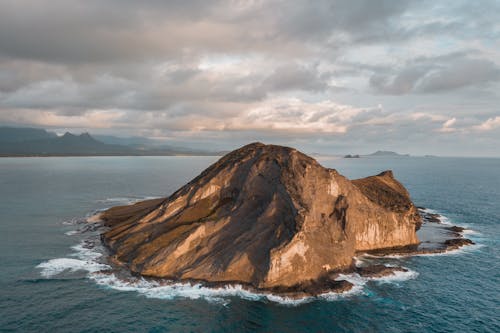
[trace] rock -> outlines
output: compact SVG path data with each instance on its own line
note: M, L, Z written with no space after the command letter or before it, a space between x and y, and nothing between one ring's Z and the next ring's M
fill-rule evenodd
M457 238L453 239L450 239L445 241L444 243L446 247L447 250L450 250L459 248L463 246L469 245L473 245L475 244L472 240L464 238Z
M136 274L153 277L214 283L238 283L262 290L299 291L314 294L325 287L332 288L340 283L326 277L332 272L353 268L353 258L356 252L419 244L415 230L420 225L420 217L406 190L394 177L390 170L376 176L350 181L335 170L322 167L317 161L292 148L254 143L227 154L169 197L141 202L132 205L112 208L99 216L110 229L101 235L102 241L109 249L114 259ZM343 281L340 289L347 288Z
M293 298L301 298L309 296L316 296L330 292L342 293L351 290L354 285L350 282L346 280L335 280L324 277L317 280L306 281L302 283L296 285L290 286L280 286L269 288L268 291L275 294L279 294L286 297Z
M373 265L371 266L362 267L358 267L357 266L356 271L360 276L371 278L378 278L386 276L394 275L396 271L397 272L407 272L408 270L404 268L400 267L390 267L383 265Z
M446 229L456 233L462 233L465 229L465 228L457 226L451 226Z
M440 220L441 215L440 214L432 213L427 213L422 217L424 218L426 222L441 223L441 218Z

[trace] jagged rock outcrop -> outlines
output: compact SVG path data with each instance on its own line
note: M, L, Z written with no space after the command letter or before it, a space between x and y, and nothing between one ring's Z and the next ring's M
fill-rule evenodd
M387 171L372 177L351 181L334 170L322 167L317 161L292 148L255 143L243 147L226 155L168 198L145 201L129 206L111 208L100 216L110 229L102 234L102 240L110 250L115 260L137 274L181 280L195 280L211 282L237 282L261 289L291 288L321 280L333 272L353 268L353 256L358 251L407 246L420 243L415 233L420 223L420 217L405 188Z

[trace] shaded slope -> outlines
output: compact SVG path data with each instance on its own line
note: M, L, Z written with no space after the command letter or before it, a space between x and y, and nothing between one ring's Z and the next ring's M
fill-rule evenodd
M168 198L140 203L130 206L112 208L101 216L110 229L101 236L117 261L125 265L133 272L149 276L217 282L231 281L249 284L258 288L288 287L320 279L330 272L351 267L355 251L408 245L418 243L415 231L419 217L404 187L388 173L352 182L334 170L323 167L313 159L291 148L253 143L226 155ZM378 199L375 194L380 191L386 195Z

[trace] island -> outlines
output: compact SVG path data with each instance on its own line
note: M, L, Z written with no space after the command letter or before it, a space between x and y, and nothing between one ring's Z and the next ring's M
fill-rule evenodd
M391 151L379 150L375 152L367 155L365 156L383 157L408 157L411 155L407 154L400 154L396 152Z
M353 272L368 276L388 275L405 268L380 266L356 267L354 257L361 252L380 251L387 252L416 249L420 243L417 233L423 222L419 209L412 202L409 193L389 170L376 175L351 181L335 170L323 167L314 159L292 148L258 143L252 143L227 154L169 197L143 201L132 205L109 208L98 216L107 229L101 235L101 239L109 251L110 259L114 264L140 276L204 284L210 286L237 284L254 291L276 293L293 297L300 297L334 291L341 292L351 289L352 283L342 279L340 273Z

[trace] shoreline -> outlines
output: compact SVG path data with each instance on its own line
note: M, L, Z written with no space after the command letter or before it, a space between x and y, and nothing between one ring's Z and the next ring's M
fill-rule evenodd
M379 249L367 251L359 251L353 259L352 265L344 269L334 270L327 272L319 279L298 285L290 286L279 286L271 288L259 288L249 283L238 281L212 281L192 279L175 279L175 277L162 277L148 276L130 271L126 264L115 260L108 246L100 239L101 244L107 253L103 254L106 258L106 262L114 268L110 271L102 271L101 274L110 275L129 275L134 278L143 279L165 286L183 284L211 289L241 288L242 290L263 296L271 295L297 301L303 299L320 297L325 294L333 293L341 295L349 292L356 286L351 282L341 277L356 274L361 278L370 279L381 279L394 277L399 273L407 273L408 269L396 266L387 266L376 262L368 266L356 265L357 258L365 256L377 259L391 258L396 256L409 257L416 256L445 254L476 243L464 237L464 233L469 229L441 222L442 216L436 213L428 212L425 208L419 207L419 211L422 217L422 229L438 227L443 234L438 242L433 242L431 247L420 248L424 246L429 246L430 241L424 239L419 244L400 247ZM88 223L99 225L98 229L106 227L106 223L101 218L104 212L99 212L85 219Z
M448 219L431 210L419 207L419 211L422 217L422 224L420 232L440 233L438 239L426 240L425 236L419 245L413 245L402 247L357 252L350 267L327 272L319 279L298 285L290 286L281 286L270 288L259 288L249 283L238 281L208 281L192 279L176 279L172 277L162 277L146 276L130 271L125 263L116 261L108 248L100 238L101 233L107 229L105 221L101 218L105 210L100 210L74 222L74 225L82 225L70 235L82 234L89 232L93 234L92 238L83 239L76 247L85 252L94 253L92 259L81 264L93 267L103 265L110 268L89 271L88 278L95 280L97 284L120 290L134 290L146 293L148 288L161 288L172 289L173 294L177 293L176 288L192 289L195 294L197 290L204 289L202 293L211 294L221 293L229 295L244 293L259 298L263 297L281 303L288 303L299 304L306 301L326 297L342 297L359 291L359 281L364 281L362 285L370 280L404 280L416 277L418 273L406 267L387 265L386 259L427 255L446 255L474 244L471 240L464 238L464 234L472 230L442 222ZM445 243L450 240L459 242Z

